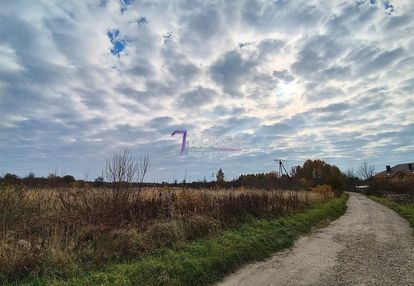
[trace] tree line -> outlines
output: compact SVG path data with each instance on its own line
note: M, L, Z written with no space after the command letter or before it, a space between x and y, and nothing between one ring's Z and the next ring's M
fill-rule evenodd
M71 175L58 176L54 173L46 177L37 177L32 173L25 177L21 178L13 174L7 174L0 178L0 183L15 185L22 185L30 187L60 187L64 186L79 187L87 186L100 187L123 188L126 184L130 187L164 186L179 187L202 188L211 188L215 187L226 188L235 188L239 187L269 189L303 189L310 188L320 185L330 185L332 189L340 191L352 189L356 185L360 184L364 181L350 171L346 173L341 172L337 166L329 164L322 160L306 160L303 165L292 167L289 175L282 175L275 172L252 174L243 174L234 180L226 181L224 173L222 169L217 170L215 181L190 182L172 183L165 182L159 183L145 183L144 178L148 171L150 160L148 156L136 161L129 150L125 150L122 152L114 154L112 158L108 160L101 176L97 177L94 181L77 180Z

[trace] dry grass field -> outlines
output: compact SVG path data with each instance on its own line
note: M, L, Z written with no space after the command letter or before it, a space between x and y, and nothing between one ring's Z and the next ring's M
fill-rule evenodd
M221 230L235 227L250 218L271 218L306 209L317 203L327 200L328 196L316 192L276 190L272 191L238 189L230 190L219 189L213 190L199 190L166 188L134 188L119 190L100 188L55 188L33 189L2 187L0 191L0 278L11 281L27 277L43 276L65 278L73 275L81 271L95 269L110 262L127 261L177 243L211 235Z

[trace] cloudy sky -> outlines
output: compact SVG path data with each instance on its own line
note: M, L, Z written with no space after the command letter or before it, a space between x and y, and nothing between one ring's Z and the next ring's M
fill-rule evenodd
M23 176L32 170L37 176L55 172L93 180L101 171L107 157L128 146L138 158L147 154L152 158L148 181L195 180L209 178L221 167L228 179L243 173L265 172L277 169L274 158L286 158L288 167L301 163L308 158L319 158L338 165L341 169L357 169L364 160L375 165L380 172L386 165L414 161L414 6L411 0L391 1L376 0L314 1L310 0L242 1L169 1L109 0L76 1L40 0L1 0L0 5L0 174L12 172ZM182 135L171 136L172 131L187 130L189 146L185 154L180 154ZM240 150L216 151L210 147L235 148ZM205 152L196 152L198 148L205 148Z

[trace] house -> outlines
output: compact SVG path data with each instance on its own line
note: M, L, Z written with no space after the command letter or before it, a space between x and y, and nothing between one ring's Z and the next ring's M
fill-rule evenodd
M413 166L414 168L414 163L406 163L404 164L400 164L392 167L388 165L386 166L386 170L375 175L375 178L380 179L385 179L395 183L410 182L414 182L414 173Z

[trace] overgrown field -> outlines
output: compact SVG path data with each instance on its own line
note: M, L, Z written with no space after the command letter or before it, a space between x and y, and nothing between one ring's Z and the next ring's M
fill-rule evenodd
M257 260L261 260L269 256L276 251L292 245L294 240L297 236L310 230L312 227L322 225L341 216L346 209L347 194L317 205L309 209L279 218L267 219L261 219L253 218L234 229L223 231L216 235L196 240L192 242L178 243L171 247L162 249L156 253L145 256L129 263L113 264L102 271L96 271L85 273L67 280L55 279L33 279L24 285L54 285L81 286L100 285L104 286L117 285L123 286L148 285L175 285L179 286L204 285L209 285L235 270L241 265Z
M394 195L390 196L386 196L382 197L374 196L369 196L371 199L388 207L392 209L398 213L409 222L412 227L414 227L414 196L412 195Z
M98 270L111 264L130 261L156 253L161 249L196 239L207 237L227 229L233 229L252 219L273 218L304 210L330 199L330 195L304 191L267 191L238 189L234 190L199 190L160 188L133 189L125 193L114 193L114 189L95 189L91 188L79 189L64 188L60 189L38 189L28 190L21 188L1 187L0 195L0 281L13 283L22 280L35 281L36 277L66 279L87 271Z

